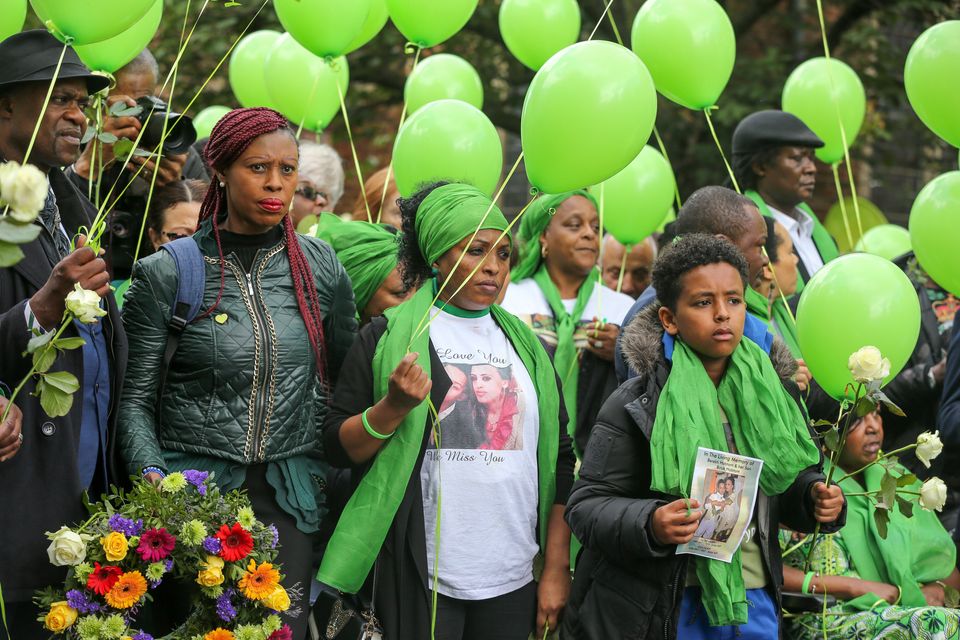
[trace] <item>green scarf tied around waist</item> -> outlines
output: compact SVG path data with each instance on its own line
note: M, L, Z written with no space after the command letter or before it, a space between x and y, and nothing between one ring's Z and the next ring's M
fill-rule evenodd
M381 285L397 266L397 236L380 225L361 221L348 221L332 224L318 225L317 236L331 245L351 280L358 312L362 312Z
M348 593L357 593L371 570L394 519L416 465L429 415L429 399L409 413L389 440L383 445L346 506L324 556L317 578L321 582ZM490 309L494 319L519 355L537 390L537 400L527 406L538 406L540 432L537 447L539 487L540 548L545 549L547 525L555 494L555 478L558 450L559 396L552 364L536 336L521 321L495 304ZM421 250L431 263L478 228L507 230L507 221L486 195L473 187L461 184L451 184L436 188L418 208L416 227ZM427 373L431 374L429 331L417 331L421 321L430 312L434 297L433 287L423 286L411 299L386 312L387 328L377 345L372 364L374 400L378 401L387 395L389 376L408 351L419 353L417 362Z
M697 354L681 340L676 339L669 376L660 396L650 443L651 459L651 489L671 495L689 496L698 447L727 451L728 447L720 412L721 406L728 419L739 454L764 460L759 485L766 495L779 495L793 483L800 471L819 462L820 455L808 432L803 414L784 387L767 354L749 339L742 339L730 358L719 388L713 384ZM703 592L703 602L711 625L720 626L747 623L747 603L739 548L729 563L698 557L692 557Z
M576 194L585 197L596 207L600 207L593 195L584 190L577 190L556 194L546 194L542 195L530 205L520 221L520 236L522 244L520 248L520 257L517 264L511 272L511 280L515 282L531 277L539 270L543 261L539 239L548 226L558 207L566 200Z
M802 358L796 331L796 326L793 318L788 310L782 297L775 298L771 307L766 298L751 287L746 287L745 292L745 302L750 313L767 324L786 345L795 359Z

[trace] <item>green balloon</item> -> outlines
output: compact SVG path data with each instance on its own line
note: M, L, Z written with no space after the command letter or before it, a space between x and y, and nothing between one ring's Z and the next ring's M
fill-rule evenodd
M113 73L132 60L146 48L156 33L161 20L163 9L163 0L154 0L153 4L142 18L125 31L109 39L94 44L75 46L74 49L82 61L92 70Z
M955 147L960 147L960 82L960 20L949 20L930 27L912 45L907 57L904 70L904 83L908 99L918 116L929 129Z
M229 65L229 82L238 102L244 107L272 106L272 101L266 86L265 61L282 33L270 30L259 30L246 35L238 42L231 55Z
M918 194L910 211L909 226L911 241L915 254L921 266L939 285L955 295L960 296L960 259L957 254L956 241L960 236L960 171L953 171L941 175L929 182Z
M649 0L641 8L634 21L631 38L632 48L647 66L660 93L672 101L690 109L702 110L715 104L730 78L734 65L736 46L734 30L724 9L714 0Z
M336 115L340 108L338 89L345 95L348 87L349 73L346 57L335 58L330 63L308 51L289 34L285 33L278 38L266 60L264 69L266 86L273 106L296 125L314 131L322 131Z
M479 0L386 0L390 18L401 33L409 41L423 48L435 46L445 41L457 33L466 25L477 6Z
M442 180L470 183L491 196L498 183L502 171L503 153L500 138L494 126L483 112L461 100L444 99L428 104L408 118L396 137L393 152L393 166L398 190L403 197L413 195L421 184Z
M527 91L521 117L521 137L528 180L545 193L558 193L597 184L613 176L635 159L649 138L656 114L656 94L651 77L643 63L625 47L606 41L590 41L571 45L551 58L536 74Z
M0 0L0 41L21 31L25 21L27 10L27 0Z
M863 237L856 244L855 251L868 253L891 260L911 251L910 235L907 229L898 225L884 224L872 228L864 233Z
M615 237L622 245L636 245L657 230L669 212L674 199L675 180L671 167L664 157L653 147L645 146L637 157L617 174L590 190L599 201L602 187L604 229Z
M371 0L274 0L274 8L281 24L298 42L315 55L322 58L339 56L346 53L363 28L371 6Z
M153 4L155 0L126 0L120 5L114 0L30 0L31 5L42 23L58 38L71 37L73 46L90 44L110 39L128 29L144 16Z
M470 63L456 55L443 53L433 55L420 62L407 79L404 91L404 96L409 114L431 102L443 99L455 99L463 101L479 109L483 107L483 86L479 75Z
M578 40L581 26L580 8L575 0L503 0L499 13L499 25L501 36L506 46L513 56L526 66L536 71L553 55Z
M854 245L849 244L839 201L830 207L823 224L828 231L835 240L841 253L849 253L860 238L860 227L865 232L874 227L888 223L887 218L875 204L863 197L858 196L857 200L860 212L860 226L858 227L852 198L848 196L843 199L846 210L848 224Z
M369 11L360 32L348 46L345 53L349 53L365 45L377 35L384 27L389 17L386 0L372 0Z
M213 105L202 109L193 119L193 124L196 131L198 140L209 137L213 128L220 119L232 110L230 107L219 105Z
M832 164L844 159L844 148L840 125L842 121L848 149L852 145L861 127L866 113L866 100L864 88L855 71L845 63L835 58L818 57L806 61L797 67L786 80L782 95L782 106L784 110L797 116L824 141L825 145L815 151L817 157L825 163Z
M864 346L875 346L891 363L890 373L883 383L889 382L904 366L914 350L920 326L920 309L916 291L905 273L889 260L865 253L858 253L839 257L825 265L806 284L801 295L796 316L799 345L813 377L827 393L837 399L844 397L846 385L854 383L847 365L849 356Z

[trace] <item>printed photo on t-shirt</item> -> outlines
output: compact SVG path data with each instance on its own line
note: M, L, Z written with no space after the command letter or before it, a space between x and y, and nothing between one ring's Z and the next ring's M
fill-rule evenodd
M468 364L446 362L443 367L451 382L450 389L438 410L440 422L440 449L472 449L505 451L523 449L523 409L522 394L512 373L512 367L508 365L500 366L482 362ZM436 446L436 442L431 437L431 444Z

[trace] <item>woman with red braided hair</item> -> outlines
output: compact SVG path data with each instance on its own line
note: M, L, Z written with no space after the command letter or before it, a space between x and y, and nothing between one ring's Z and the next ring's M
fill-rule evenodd
M181 334L174 354L165 364L165 352L181 277L171 253L163 250L136 263L125 302L124 325L129 333L132 354L119 415L118 446L130 472L157 481L167 473L192 469L210 471L221 489L245 488L259 520L277 527L285 586L295 602L289 611L306 611L313 562L311 535L316 532L325 509L318 480L326 471L319 434L327 408L328 393L357 329L351 283L331 248L320 240L295 234L289 213L298 178L298 144L284 117L268 108L236 109L223 117L214 128L204 151L215 176L203 202L196 234L176 242L196 243L202 255L205 282L200 310ZM306 637L306 613L284 619L293 627L295 640Z

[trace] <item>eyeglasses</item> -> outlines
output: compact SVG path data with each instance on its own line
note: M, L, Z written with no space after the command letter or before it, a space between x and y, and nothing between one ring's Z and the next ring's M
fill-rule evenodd
M188 237L188 234L184 234L173 232L162 232L162 235L166 237L171 242L175 240Z
M295 193L311 201L315 201L319 197L325 200L329 200L326 193L309 186L301 186L296 189Z

